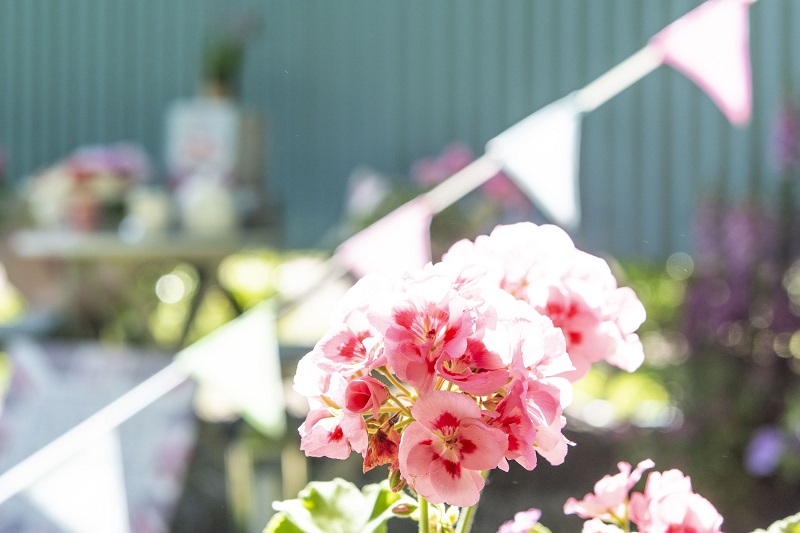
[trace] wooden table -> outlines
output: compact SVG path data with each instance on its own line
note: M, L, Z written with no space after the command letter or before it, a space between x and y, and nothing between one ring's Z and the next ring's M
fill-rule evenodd
M11 235L10 242L12 249L21 257L33 259L97 260L126 260L134 262L176 258L194 262L218 261L228 255L252 247L276 246L278 240L275 229L262 228L222 232L204 233L180 231L173 231L148 234L139 239L123 239L118 232L79 232L63 230L19 230Z
M28 229L16 231L9 236L8 244L11 252L22 261L54 261L63 263L68 290L77 298L80 287L85 288L88 281L83 273L91 267L112 264L120 265L131 268L160 261L187 262L196 268L200 279L191 305L189 314L180 337L179 346L184 343L206 290L218 281L217 272L220 263L225 257L247 249L274 248L278 245L279 240L276 228L254 228L223 232L207 232L171 231L147 234L137 239L124 238L120 233L110 231L92 232Z

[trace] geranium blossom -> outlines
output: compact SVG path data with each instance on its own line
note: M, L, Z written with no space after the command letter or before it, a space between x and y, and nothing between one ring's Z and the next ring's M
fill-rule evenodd
M606 476L595 484L595 492L586 495L583 500L568 499L564 506L564 513L591 519L584 523L583 533L612 533L620 531L630 531L631 522L637 526L640 533L720 533L723 519L710 502L692 491L691 480L681 472L675 469L664 472L650 472L643 493L628 494L642 476L643 471L655 465L649 459L639 463L632 473L630 464L622 462L618 464L621 473L613 476Z
M603 360L628 371L634 371L644 360L643 350L635 331L645 319L645 309L629 288L618 288L607 262L575 248L569 236L559 228L549 225L539 226L527 222L505 226L499 226L488 236L480 236L473 242L464 240L456 243L444 256L442 261L466 269L480 263L486 270L485 282L498 286L513 296L530 304L538 311L547 316L564 332L568 352L575 370L566 374L573 381L585 375L592 363Z
M564 514L576 514L583 518L600 518L604 520L618 521L627 516L626 507L628 502L629 492L640 479L644 471L655 466L652 460L646 459L638 464L632 472L630 463L624 462L618 462L619 474L605 476L595 484L594 493L587 494L580 501L570 497L564 505Z
M376 379L371 377L359 377L354 379L346 386L345 395L345 405L348 411L355 413L363 413L367 411L372 411L373 417L377 418L381 406L388 396L388 391L385 385Z
M495 410L497 416L490 420L490 424L506 433L508 441L507 446L506 459L515 460L529 471L537 465L537 458L533 444L537 433L533 422L528 415L524 399L524 385L518 381L509 391L508 395L499 403Z
M644 493L635 493L631 496L630 507L631 520L639 526L640 531L651 533L720 533L723 518L709 501L692 491L691 480L681 472L673 469L663 473L653 472L648 478Z
M507 448L505 434L501 431L486 424L481 418L480 408L470 398L454 392L433 391L418 399L411 411L415 419L404 431L401 438L399 455L401 472L406 480L431 503L446 503L459 506L470 506L477 503L485 481L480 471L494 469L503 458Z
M401 379L422 390L429 390L433 387L436 365L445 359L456 359L463 355L467 346L467 339L476 329L476 315L472 305L452 288L452 280L442 276L426 275L418 279L409 280L402 293L393 296L392 300L376 304L370 315L371 322L383 334L385 355L394 372Z
M552 227L524 225L497 228L491 236L453 246L448 260L392 278L376 275L365 276L348 291L333 311L332 325L310 352L300 360L294 382L295 390L309 399L310 413L300 429L301 449L308 455L344 459L354 452L362 455L364 472L387 463L394 491L407 484L430 502L461 506L477 503L487 469L508 469L509 460L533 470L540 455L556 466L565 460L570 443L563 433L566 420L562 412L571 400L571 382L565 377L575 372L575 333L579 329L585 341L594 345L591 360L604 359L624 367L633 359L619 346L635 346L633 330L644 317L634 312L638 301L629 290L618 290L604 262L576 250L566 234ZM548 305L536 306L541 292L563 295L564 308L575 307L579 312L565 311L566 321L555 311L556 297L549 300L551 316L543 314ZM574 337L571 346L564 334Z
M485 396L495 392L508 382L509 378L508 367L503 362L499 355L490 351L480 339L469 338L463 355L457 358L447 359L439 362L437 368L438 374L456 385L465 392L479 396Z
M367 434L363 418L359 415L344 413L333 415L327 410L321 409L310 412L300 430L301 442L300 449L312 457L327 457L337 459L345 459L350 456L351 450L361 453L365 452L367 447Z
M505 523L498 529L497 533L529 533L538 522L541 517L541 511L538 509L529 509L529 510L516 513L513 519Z
M585 522L582 528L582 533L624 533L624 530L613 524L605 523L598 519L592 519Z

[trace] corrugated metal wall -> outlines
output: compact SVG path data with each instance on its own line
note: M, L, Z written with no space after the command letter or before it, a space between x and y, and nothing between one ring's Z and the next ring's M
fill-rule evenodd
M85 144L128 140L141 141L157 161L162 161L163 116L169 101L197 93L202 44L219 15L253 8L262 14L266 28L247 51L242 101L267 115L271 132L266 147L269 194L283 206L288 246L313 246L340 214L345 182L353 167L365 164L400 177L416 158L437 154L449 141L464 140L480 153L484 142L527 114L588 83L642 47L651 35L701 2L694 0L643 2L636 0L420 0L368 1L266 0L262 2L195 0L0 0L0 141L9 153L9 176L17 179ZM778 178L770 157L770 132L780 100L791 93L800 73L800 31L800 1L762 0L750 8L755 107L751 126L733 129L698 87L665 66L584 118L581 170L584 228L578 238L585 247L629 257L659 257L691 247L690 222L694 203L721 181L730 195L774 195Z

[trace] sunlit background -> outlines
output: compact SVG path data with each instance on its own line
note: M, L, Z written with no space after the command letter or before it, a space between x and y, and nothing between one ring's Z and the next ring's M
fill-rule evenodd
M295 362L326 330L331 309L354 280L349 276L326 279L330 251L344 239L482 155L485 142L537 109L581 88L644 46L653 34L700 3L692 0L584 2L577 0L326 2L307 1L119 0L0 0L0 338L6 351L20 335L46 346L83 344L171 356L266 300L278 301L278 330L289 428L281 442L262 436L233 413L224 400L209 396L193 406L197 427L181 488L161 521L140 531L261 531L271 511L269 498L291 497L300 479L361 478L359 462L306 461L291 452L305 405L289 390ZM661 468L681 467L723 514L731 533L750 531L798 510L800 499L800 257L796 179L800 174L800 34L800 4L791 0L761 0L751 10L753 118L745 127L733 127L699 88L675 70L663 66L583 118L580 153L581 226L571 235L580 247L608 259L621 285L633 287L647 308L648 319L639 331L648 359L634 375L599 366L577 385L568 414L568 435L576 443L563 467L492 474L478 531L491 531L516 511L538 506L552 529L577 530L579 520L560 516L564 499L583 494L618 462L652 457ZM231 172L188 185L208 168L186 169L175 161L174 111L197 100L227 103L241 111L245 125L233 142ZM430 228L434 259L459 239L487 232L498 223L548 219L509 181L494 181L436 216ZM0 390L8 391L15 368L11 352L0 357ZM0 504L0 532L15 530L5 522Z

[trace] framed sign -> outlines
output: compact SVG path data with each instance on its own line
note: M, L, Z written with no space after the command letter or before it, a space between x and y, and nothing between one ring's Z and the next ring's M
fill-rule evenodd
M229 183L232 179L236 170L240 144L241 119L237 108L232 102L221 99L198 98L178 101L170 106L167 117L166 134L166 162L171 178L177 186L193 175L214 176L222 182Z

